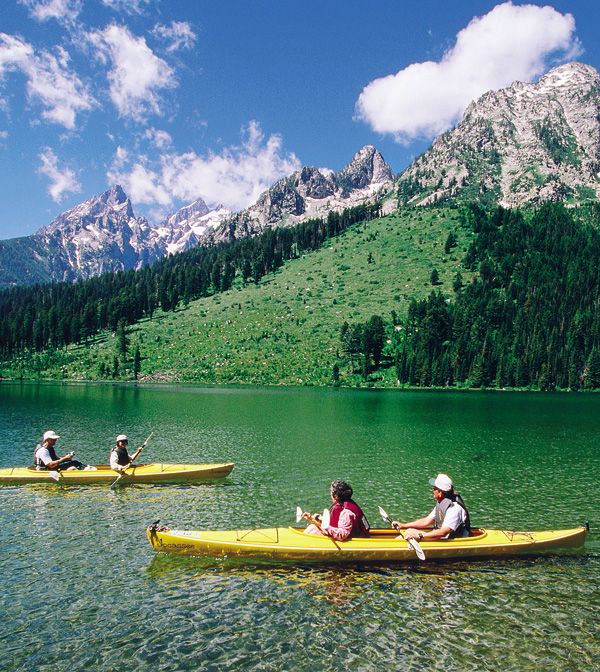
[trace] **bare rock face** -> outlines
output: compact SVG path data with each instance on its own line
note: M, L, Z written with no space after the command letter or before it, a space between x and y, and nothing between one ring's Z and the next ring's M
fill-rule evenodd
M63 213L49 225L41 229L31 238L47 251L47 265L50 275L49 280L72 280L94 276L104 272L133 269L154 261L163 254L146 219L134 215L131 202L120 186L116 185L105 192Z
M357 152L350 163L337 173L331 170L306 167L279 181L261 195L255 204L235 214L208 235L207 241L217 242L239 238L248 235L255 235L272 226L290 226L310 218L326 217L329 211L338 211L374 200L391 192L394 186L392 170L375 147L368 145Z
M600 147L600 76L594 68L580 63L570 63L551 70L535 84L516 82L506 89L488 92L469 105L458 125L435 140L431 148L417 159L398 179L400 203L423 204L448 200L473 200L497 203L506 207L552 200L582 201L597 198L599 193Z

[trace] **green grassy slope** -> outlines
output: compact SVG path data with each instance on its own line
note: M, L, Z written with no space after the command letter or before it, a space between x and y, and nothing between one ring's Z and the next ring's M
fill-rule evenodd
M472 234L460 227L457 211L449 209L421 210L407 209L367 223L356 225L330 241L321 249L289 262L276 273L266 277L257 285L237 285L230 291L193 302L173 313L158 312L153 319L141 322L129 330L130 353L138 343L142 356L140 381L190 381L206 383L302 384L331 385L333 364L340 364L342 384L356 384L360 378L352 376L339 358L340 328L344 321L361 323L377 313L389 322L392 309L403 317L411 297L422 298L434 289L429 281L434 267L438 270L441 290L451 296L452 282L458 270L468 279L461 262ZM115 336L105 334L89 346L76 346L50 356L44 356L1 367L5 376L19 375L69 379L98 379L100 361L112 367L116 346ZM444 245L450 230L457 234L458 244L447 256L444 252ZM132 361L120 364L118 379L132 379ZM374 382L379 385L396 384L391 369Z

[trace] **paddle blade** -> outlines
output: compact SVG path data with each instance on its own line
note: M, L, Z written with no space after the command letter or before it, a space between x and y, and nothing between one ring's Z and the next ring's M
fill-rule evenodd
M329 509L325 508L323 511L321 522L321 527L327 528L329 526L330 522L330 514Z
M390 520L389 516L385 510L380 506L378 508L380 516L381 516L384 521L389 522Z
M59 471L49 471L49 474L51 478L57 482L60 480L60 476L58 472Z
M425 554L421 546L416 540L412 539L408 540L408 545L413 549L417 556L420 560L424 561L426 558Z
M298 523L302 520L303 514L303 513L302 509L298 506L296 508L296 512L295 516L296 520L296 523Z

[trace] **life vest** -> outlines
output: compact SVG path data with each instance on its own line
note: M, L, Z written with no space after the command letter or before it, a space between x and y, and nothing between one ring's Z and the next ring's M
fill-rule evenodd
M339 518L343 509L347 509L351 511L355 514L355 517L350 535L354 537L368 537L369 535L370 525L363 511L352 499L341 504L337 502L330 507L330 525L333 527L339 527Z
M59 459L55 451L54 447L48 445L38 444L34 450L33 454L33 458L34 464L37 468L42 469L47 469L47 467L37 456L37 454L40 449L45 447L48 451L51 457L51 461L55 461Z
M453 506L461 506L464 510L466 514L465 522L460 524L457 529L449 534L447 538L466 537L471 536L470 516L462 498L459 493L453 493L449 497L445 497L441 502L436 503L435 510L434 529L440 529L443 525L444 518L449 508Z
M109 462L110 460L110 456L114 451L117 456L117 463L121 466L126 466L130 464L131 460L128 453L127 448L123 447L117 445L111 449L111 453L109 455Z

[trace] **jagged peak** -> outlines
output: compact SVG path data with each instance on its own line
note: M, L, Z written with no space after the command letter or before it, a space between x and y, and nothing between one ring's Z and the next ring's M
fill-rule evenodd
M385 161L381 153L373 145L366 145L357 151L353 158L337 175L338 181L345 182L349 180L349 184L350 188L363 188L372 184L377 184L393 180L393 174L391 168Z

